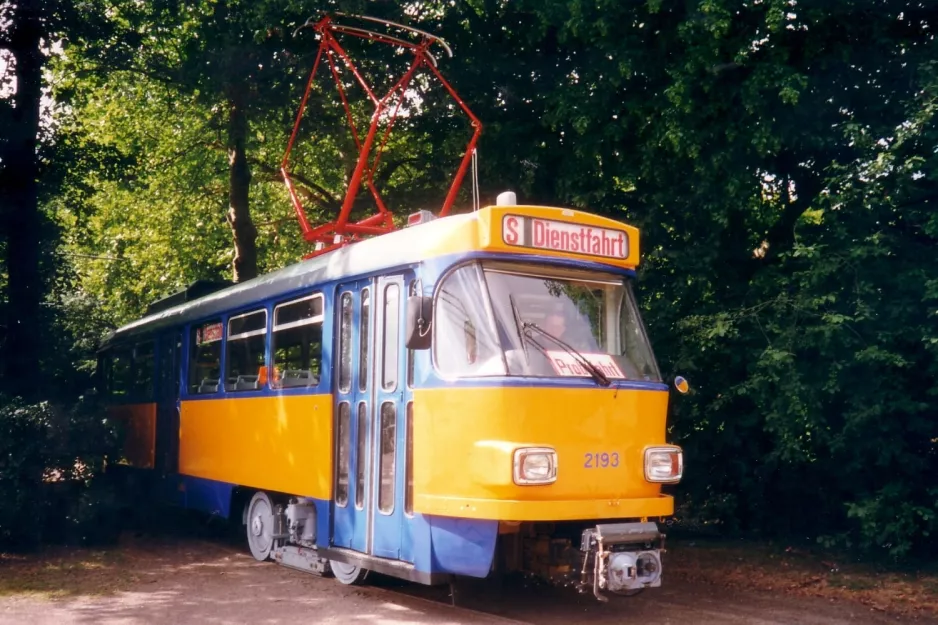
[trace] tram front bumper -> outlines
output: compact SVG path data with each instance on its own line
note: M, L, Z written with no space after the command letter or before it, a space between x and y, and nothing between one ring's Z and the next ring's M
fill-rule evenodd
M583 558L580 581L581 589L591 587L594 595L601 601L609 600L601 592L605 590L619 594L631 594L649 587L660 587L662 570L661 554L664 550L664 535L659 532L655 522L600 524L583 531L580 548Z
M416 508L420 513L465 518L505 521L557 521L616 518L621 519L671 516L674 510L673 497L668 495L645 497L610 499L544 500L515 500L468 498L426 495L417 494L415 498Z

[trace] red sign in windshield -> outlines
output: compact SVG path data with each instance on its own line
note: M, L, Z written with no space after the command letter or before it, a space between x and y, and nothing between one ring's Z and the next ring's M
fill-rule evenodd
M502 226L502 240L508 245L590 255L610 258L623 259L627 258L629 253L628 236L624 231L551 220L513 215L504 215Z

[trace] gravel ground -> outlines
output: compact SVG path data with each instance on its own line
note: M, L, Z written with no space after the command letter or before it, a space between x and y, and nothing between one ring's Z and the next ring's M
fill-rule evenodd
M245 550L218 538L170 536L126 537L118 547L95 550L50 550L39 556L0 558L0 623L30 624L127 623L366 623L387 624L540 623L640 623L644 625L683 623L821 624L917 622L934 624L938 621L888 615L857 603L746 592L694 583L685 579L666 579L663 587L632 598L614 598L609 604L599 604L591 596L514 584L501 587L461 580L456 586L457 608L451 607L448 587L428 588L376 576L368 586L351 588L327 579L252 560Z

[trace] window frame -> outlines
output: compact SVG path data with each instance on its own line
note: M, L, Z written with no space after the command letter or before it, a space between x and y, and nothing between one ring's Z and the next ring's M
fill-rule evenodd
M434 372L440 379L449 382L453 382L471 378L454 374L441 367L438 357L438 335L437 312L439 308L439 299L446 281L455 273L466 268L473 268L479 278L483 288L481 289L485 307L485 319L489 332L495 337L497 346L501 353L501 358L506 374L502 374L484 377L493 379L510 377L507 373L508 369L504 347L498 338L495 314L491 300L489 290L485 282L483 259L472 259L467 261L454 264L441 274L434 287L433 296L433 317L431 327L432 335L430 353L431 365Z
M144 335L132 340L125 340L109 345L98 353L99 373L103 388L103 395L109 402L117 404L150 403L156 401L156 338L152 335ZM114 364L116 356L126 361L126 371L120 393L115 395ZM140 363L148 363L146 374L146 387L138 386L140 373ZM141 358L138 354L139 347L150 345L149 359Z
M335 331L336 343L337 348L333 359L337 366L333 366L336 373L335 388L343 395L351 393L353 385L351 380L354 376L354 355L353 351L354 343L353 337L354 325L354 292L350 290L339 293L337 305L339 322ZM349 303L348 318L349 336L347 340L343 337L343 328L346 320L344 304L347 297ZM347 380L343 379L343 365L347 360L348 366L348 373ZM348 353L346 359L346 349ZM343 386L343 382L348 384Z
M224 393L224 375L226 364L225 358L227 333L227 315L219 314L190 323L186 326L185 337L186 354L185 352L186 372L185 397L209 397ZM203 393L192 390L193 382L191 376L194 369L194 360L197 348L194 342L194 334L197 329L215 323L221 325L222 334L219 340L220 346L218 387L216 391Z
M271 333L276 329L285 330L312 324L317 323L323 324L325 317L325 298L321 292L315 292L300 297L281 300L273 306L272 314ZM278 310L286 306L293 305L305 301L319 299L322 305L320 314L314 317L299 320L278 325L276 320Z
M430 365L434 374L442 381L455 382L473 378L453 375L441 368L437 356L437 331L436 314L443 285L456 271L473 266L480 275L483 287L482 293L487 309L486 320L494 326L496 315L486 277L486 272L502 273L535 278L575 280L623 287L624 296L614 303L621 309L626 299L630 299L638 316L640 332L646 343L658 380L627 379L621 382L659 388L666 383L658 362L658 356L650 339L646 321L642 315L638 295L635 291L636 279L635 272L606 266L597 266L591 263L533 263L526 259L474 258L454 263L441 272L433 288L433 338L430 353ZM505 355L505 346L500 345L506 373L486 378L520 378L542 381L561 379L553 376L524 376L511 373ZM622 344L623 340L621 328L616 328L615 338ZM621 311L618 311L616 325L621 322ZM596 274L585 277L580 277L583 272ZM571 382L578 384L572 377Z
M352 419L351 402L344 400L339 402L336 411L336 421L335 426L336 430L335 473L335 484L333 498L336 507L347 508L349 504L352 479L351 471L352 439L351 435ZM340 491L342 473L344 469L345 475L345 481L344 493ZM343 413L346 420L344 430L342 429ZM342 458L342 448L344 442L346 454ZM346 408L344 414L342 408Z
M403 344L401 337L401 318L403 309L402 292L401 285L394 281L385 282L381 295L382 309L381 340L381 367L380 378L381 390L386 393L395 393L401 385L400 357ZM393 323L389 325L389 301L388 294L392 289L396 290L394 302L394 312ZM388 338L389 334L394 337L393 348L393 354L389 359ZM389 363L393 368L393 379L389 380L388 376L389 370Z
M228 389L229 365L229 352L232 340L238 341L258 336L264 336L264 362L261 366L267 368L270 343L270 313L267 306L262 306L227 316L224 320L223 337L223 352L221 364L223 374L219 385L224 392L240 393L260 390L269 384L258 384L257 389ZM231 333L231 322L260 313L264 314L264 328L243 332L233 335Z
M267 384L268 388L281 392L286 391L306 391L317 388L321 385L325 376L323 369L323 357L325 350L325 340L326 298L320 290L300 296L279 300L268 306L270 313L268 320L268 332L266 341L268 376ZM319 325L320 333L320 347L316 360L319 370L318 379L315 384L304 386L284 386L273 379L273 371L279 365L276 356L276 340L275 336L278 331L283 331L301 327ZM277 322L277 316L280 309L300 303L319 299L320 305L320 310L319 314L306 318L279 324ZM309 364L313 363L312 356Z
M374 312L372 292L370 285L360 288L358 299L359 314L358 323L359 341L358 392L367 392L372 362L375 356L375 346L371 344L371 324ZM353 325L354 323L354 310L353 312Z
M378 471L372 471L372 475L377 475L378 483L375 488L377 496L376 506L378 513L384 516L391 516L395 513L397 498L397 477L398 469L397 456L398 446L397 442L398 430L398 402L390 398L381 402L378 409L378 425L376 434L378 447ZM391 409L391 416L389 420L393 434L389 439L392 445L392 451L386 455L383 449L384 443L384 430L385 418L384 409L388 405ZM386 510L381 505L386 502L383 497L384 493L384 475L386 466L385 461L386 457L390 459L390 505Z

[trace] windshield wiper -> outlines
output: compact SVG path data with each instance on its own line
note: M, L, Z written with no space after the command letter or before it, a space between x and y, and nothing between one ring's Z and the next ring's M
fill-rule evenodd
M544 336L550 339L562 347L568 353L574 357L590 374L594 381L603 386L609 386L611 383L610 379L597 367L578 351L567 343L533 323L523 321L522 326L526 329L532 329L537 331Z
M520 313L515 302L513 295L509 293L508 297L514 319L515 322L519 340L520 340L526 363L530 365L530 358L524 346L525 335L523 331L524 323L521 318ZM543 347L534 342L542 351L545 351ZM528 339L534 341L529 336Z

